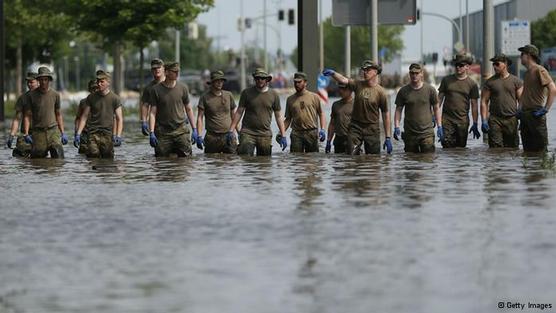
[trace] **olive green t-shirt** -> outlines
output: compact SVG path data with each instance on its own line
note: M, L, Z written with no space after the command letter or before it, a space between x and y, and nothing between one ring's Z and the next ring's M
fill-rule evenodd
M504 78L498 75L494 75L486 81L483 88L490 92L490 98L489 111L491 115L502 117L507 117L514 116L517 112L517 90L522 87L522 82L514 75L510 74L508 77Z
M89 133L103 132L106 133L113 133L114 115L117 108L122 106L120 98L114 93L111 91L105 95L100 92L96 92L89 95L86 100L86 106L90 107L90 111L87 123Z
M553 81L546 69L540 65L536 64L527 70L524 76L523 87L523 91L520 102L524 111L530 111L539 109L544 107L546 99L546 92L545 87Z
M160 128L166 131L170 132L184 126L186 118L185 111L185 107L189 102L189 93L187 87L182 83L176 81L176 85L172 88L167 87L162 83L157 84L152 87L149 104L154 107L157 107L156 122L156 128Z
M331 118L333 121L334 129L334 133L338 136L347 136L349 132L349 125L351 121L351 117L353 108L353 100L351 97L349 100L341 99L333 103L331 110Z
M78 106L78 112L83 112L84 107L85 107L87 102L87 98L83 98L85 99L80 100L80 102ZM90 115L90 113L88 117L87 116L87 121L85 126L82 132L85 133L89 132L88 131L88 122Z
M255 86L245 89L241 94L239 102L239 107L245 109L241 131L254 136L272 136L271 127L272 112L281 111L280 99L275 90L269 88L266 92L260 92Z
M442 105L443 110L442 111L443 117L451 118L452 120L461 121L467 121L469 117L470 104L472 99L479 99L479 89L477 84L469 76L461 80L456 77L457 76L453 74L443 78L440 85L438 92L444 96L444 102Z
M404 108L404 131L414 134L425 134L433 131L432 114L432 107L438 102L436 89L425 82L422 87L418 89L415 89L409 84L401 88L398 92L395 102L396 106Z
M23 111L28 100L29 95L31 91L29 90L27 91L18 97L17 101L16 99L15 110L17 112L23 112Z
M144 87L140 100L143 105L149 104L150 106L149 100L150 102L150 94L152 87L160 83L156 80L152 80L149 84Z
M348 87L355 93L352 115L352 121L368 124L374 124L378 125L380 119L379 115L379 111L386 112L389 110L388 105L388 100L387 95L383 87L379 85L371 86L373 87L368 86L366 81L357 81L349 79Z
M206 129L211 132L218 133L227 133L230 127L232 121L231 118L231 114L236 107L236 105L231 92L224 90L221 91L221 95L217 95L210 89L199 98L198 108L204 110L204 115L206 123Z
M29 92L28 102L27 101L25 110L31 110L32 114L32 124L34 128L49 128L57 125L56 116L55 112L60 109L60 95L54 90L50 89L44 93L37 89Z
M292 130L299 131L317 129L318 127L318 119L322 111L321 105L319 97L315 93L305 90L300 93L296 93L288 97L286 102L285 121L290 123Z

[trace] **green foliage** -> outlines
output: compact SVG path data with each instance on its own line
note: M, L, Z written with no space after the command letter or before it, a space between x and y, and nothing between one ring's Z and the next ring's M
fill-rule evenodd
M532 37L532 43L536 45L540 49L554 47L556 46L556 32L554 31L556 28L556 10L551 10L545 17L531 23L531 27Z
M212 39L207 36L206 25L199 25L198 32L198 38L194 40L188 38L187 33L184 31L180 32L180 50L181 52L179 61L182 66L182 69L198 69L213 68L215 65L215 60L214 55L208 52L212 43ZM173 30L164 33L164 37L159 39L160 57L164 60L173 60L175 52L175 33Z

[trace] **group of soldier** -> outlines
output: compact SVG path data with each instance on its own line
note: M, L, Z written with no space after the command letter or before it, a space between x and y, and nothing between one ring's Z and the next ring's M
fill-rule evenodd
M195 120L186 85L178 81L180 67L177 62L164 64L159 58L151 61L152 81L144 89L140 97L142 134L147 135L157 157L192 155L192 143L207 153L221 153L247 155L270 155L272 150L271 122L273 114L279 131L275 139L284 151L288 145L286 130L291 127L290 152L319 152L319 142L326 142L325 152L343 153L352 154L379 154L381 150L380 121L382 116L384 135L383 148L390 154L393 149L391 138L391 122L387 92L379 83L380 65L372 61L364 61L360 68L362 77L358 80L350 79L330 69L325 69L322 74L337 81L341 99L333 103L327 133L325 129L325 115L318 95L307 90L307 75L299 71L293 77L295 93L287 98L284 119L281 115L280 96L269 86L272 76L260 68L253 72L254 85L242 91L237 106L231 93L223 89L226 78L222 71L213 71L210 76L209 89L199 98L197 116ZM521 62L527 69L523 82L507 71L512 61L502 53L490 59L496 73L483 84L481 98L478 85L467 75L473 59L465 55L456 55L453 60L456 72L443 78L438 91L424 81L424 67L416 63L409 65L410 82L398 91L395 102L393 139L403 139L405 152L428 153L435 151L435 130L443 148L466 147L468 134L477 139L481 136L477 122L481 114L481 131L488 136L488 146L515 148L519 145L519 131L524 151L546 151L548 143L546 116L556 96L556 87L546 69L539 65L539 51L534 45L520 47ZM49 87L53 75L47 67L40 67L37 74L29 73L26 80L29 90L16 101L16 114L6 143L11 148L22 118L23 123L13 156L50 157L63 157L63 145L68 143L60 110L60 95ZM111 77L106 71L97 71L95 80L89 82L89 95L80 102L75 119L74 145L87 157L113 158L114 147L122 144L123 117L121 100L110 88ZM399 127L403 115L403 133Z

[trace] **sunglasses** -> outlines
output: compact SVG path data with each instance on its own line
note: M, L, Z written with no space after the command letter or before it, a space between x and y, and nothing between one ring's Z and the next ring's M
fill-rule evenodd
M267 80L266 77L254 77L254 80Z
M459 67L463 67L467 65L466 63L458 63L454 66Z
M499 62L493 62L493 66L500 66L501 63Z

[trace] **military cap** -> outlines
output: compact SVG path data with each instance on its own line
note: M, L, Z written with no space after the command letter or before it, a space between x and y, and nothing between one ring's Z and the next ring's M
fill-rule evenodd
M500 54L496 54L493 58L490 59L491 62L502 62L508 64L506 65L511 65L512 63L511 59L508 58L505 54L501 53Z
M102 70L97 70L96 73L96 79L98 80L107 79L105 80L110 80L111 77L109 73Z
M376 70L378 74L381 74L382 70L382 67L377 63L371 60L365 60L360 67L362 70L370 68Z
M463 64L471 65L473 62L473 58L467 55L463 54L456 54L453 58L451 63L455 65L465 63Z
M27 72L26 77L25 79L28 80L35 80L36 78L37 73L35 72Z
M209 84L212 82L219 80L226 81L225 75L223 71L219 70L215 70L217 71L212 71L210 74L210 82L207 83Z
M177 72L180 70L180 66L178 62L172 62L164 65L164 69L167 70Z
M265 71L261 68L257 68L252 74L252 77L255 78L264 78L268 80L266 81L270 81L272 80L272 76Z
M93 92L96 89L97 85L96 80L89 80L88 85L88 90L89 92Z
M539 50L536 46L532 45L529 44L522 47L518 48L518 51L525 53L529 55L538 59L540 56Z
M301 72L298 72L294 74L294 76L293 80L296 81L306 81L307 79L307 75L305 73Z
M38 68L38 72L36 76L35 75L36 79L38 79L42 77L47 77L51 80L53 80L53 74L49 68L44 66L42 66Z
M413 72L418 73L422 72L423 68L421 64L416 63L412 63L409 67L409 72L411 73Z
M158 58L156 58L151 60L151 69L154 69L159 68L164 66L164 62L160 59Z

